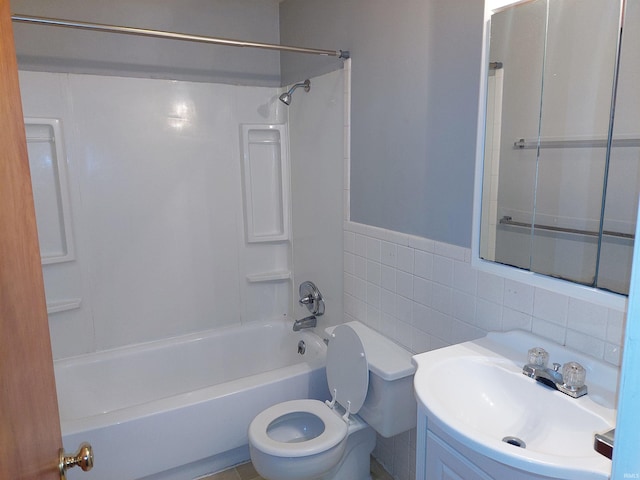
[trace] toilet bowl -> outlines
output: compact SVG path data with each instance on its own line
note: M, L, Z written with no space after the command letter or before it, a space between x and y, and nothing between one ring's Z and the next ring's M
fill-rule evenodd
M266 479L277 478L281 480L310 480L318 478L333 468L344 455L347 444L348 425L322 402L315 400L295 400L274 405L256 416L249 431L250 451L253 464L256 469Z
M257 472L267 480L369 480L369 457L375 445L376 434L374 428L387 437L415 426L415 402L412 391L412 379L415 369L411 363L411 354L357 321L327 329L329 336L326 371L328 385L332 395L331 401L323 402L316 400L294 400L273 405L256 416L249 427L249 442L251 459ZM357 414L365 404L368 397L370 405L361 411L373 421L372 427ZM372 377L384 377L381 382L370 382L370 368ZM373 355L375 367L368 362L368 349ZM382 383L392 385L381 388ZM380 367L381 360L386 369Z

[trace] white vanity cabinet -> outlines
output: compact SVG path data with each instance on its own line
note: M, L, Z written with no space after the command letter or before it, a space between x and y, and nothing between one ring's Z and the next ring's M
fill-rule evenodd
M514 468L496 461L469 449L455 440L436 425L430 423L425 409L419 405L418 412L418 424L416 462L416 480L553 480L558 478L539 475Z
M426 437L426 455L425 476L420 478L425 478L437 480L488 480L491 478L477 466L469 461L450 445L433 432L427 430Z
M426 415L421 415L419 411L418 424L424 427L423 434L418 433L416 480L550 480L555 477L543 476L520 470L488 458L468 449L434 425L429 425Z

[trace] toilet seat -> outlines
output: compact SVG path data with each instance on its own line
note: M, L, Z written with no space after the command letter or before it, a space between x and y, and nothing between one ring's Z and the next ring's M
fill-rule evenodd
M326 361L326 373L328 386L333 398L328 404L333 409L337 401L346 411L343 419L347 422L350 414L356 414L363 405L367 395L369 379L369 367L363 344L355 331L347 325L339 325L333 331L328 345Z
M346 438L348 427L339 415L320 401L316 400L302 399L304 400L294 400L280 403L266 409L256 416L249 427L249 441L265 454L281 457L301 457L314 455L329 450L337 445ZM321 420L324 425L324 430L319 435L312 439L296 442L285 442L276 440L269 436L268 429L274 422L283 417L294 413L310 414Z

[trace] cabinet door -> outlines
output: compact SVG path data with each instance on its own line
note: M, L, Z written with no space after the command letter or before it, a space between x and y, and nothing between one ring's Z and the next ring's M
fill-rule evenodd
M430 431L427 431L426 480L494 480L474 464L470 462L438 437Z

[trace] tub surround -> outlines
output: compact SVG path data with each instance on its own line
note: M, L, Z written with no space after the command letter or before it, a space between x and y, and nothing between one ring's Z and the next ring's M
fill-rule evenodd
M276 315L291 317L304 312L297 305L297 285L304 280L314 280L327 297L327 313L322 320L325 327L342 321L342 198L345 76L341 70L313 79L313 90L287 107L277 99L281 89L150 79L22 71L20 77L25 115L36 121L40 118L57 119L68 181L69 213L68 232L75 245L75 257L66 262L43 265L54 358L61 358L245 322ZM242 167L243 124L259 130L277 124L281 151L290 148L291 184L284 182L290 194L279 218L290 221L290 234L277 241L253 243L246 232L244 187L247 179ZM336 269L325 269L327 262L335 263Z
M229 373L227 360L244 351L245 366L263 367L275 347L236 345L232 353L213 348L218 355L206 362L194 360L202 330L217 334L269 318L281 318L288 331L293 323L292 290L297 301L297 280L317 280L328 302L323 326L342 322L342 227L344 75L338 71L314 79L313 95L299 97L295 133L299 141L292 142L294 182L309 183L308 172L321 165L311 186L292 191L300 200L292 216L292 238L260 243L246 241L240 142L243 124L261 125L286 124L288 113L277 99L281 89L131 78L21 71L20 76L25 113L34 119L53 118L60 122L65 164L69 173L70 231L76 244L75 259L43 267L50 309L50 326L57 367L64 442L70 451L81 441L90 440L102 458L121 457L118 449L140 434L148 441L153 468L144 462L118 478L150 476L156 480L193 478L249 459L245 426L239 416L233 424L234 433L222 432L214 424L217 412L242 405L243 416L294 396L328 399L323 381L321 395L301 364L244 379L224 377L223 384L191 383L178 372L194 372L191 365L206 364ZM122 360L150 340L158 352L183 341L195 348L146 362L149 367L170 362L166 370L135 374ZM99 375L82 397L68 372L79 369L81 378L92 378L91 367L97 365L108 378ZM180 453L180 445L190 445L184 438L215 432L203 443L212 451ZM175 381L154 385L146 380L163 377L181 382L177 391ZM319 142L317 128L333 124ZM254 275L287 270L288 276ZM308 153L304 139L318 141ZM293 251L296 255L296 279L292 279ZM179 368L175 359L193 360ZM250 401L237 398L249 389ZM161 429L173 426L171 436ZM326 270L327 260L337 268ZM337 208L325 208L328 200ZM92 475L101 474L97 464Z
M342 322L343 304L342 262L343 252L342 230L343 218L344 160L345 112L349 104L344 90L349 86L350 59L344 62L344 69L310 79L313 87L309 93L297 92L293 101L286 111L290 137L291 175L293 242L293 283L295 303L292 314L298 319L310 314L306 308L297 304L298 287L303 281L312 280L324 295L326 309L325 314L317 320L321 328Z
M21 72L20 77L25 116L60 118L68 170L71 222L76 250L75 261L43 266L47 302L81 298L78 308L54 313L49 317L54 359L225 326L235 322L261 318L253 314L259 307L264 316L285 315L289 312L290 288L287 281L251 283L245 277L256 272L272 271L289 261L289 243L250 245L245 242L240 149L240 124L279 123L281 114L277 101L278 89L117 77L36 72Z

